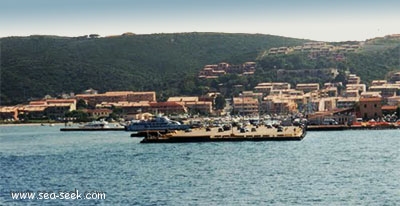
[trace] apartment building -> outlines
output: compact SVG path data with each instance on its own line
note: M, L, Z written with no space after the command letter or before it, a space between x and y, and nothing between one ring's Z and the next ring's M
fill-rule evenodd
M339 108L353 108L359 101L359 97L338 97L338 99L336 103L336 107Z
M243 91L240 95L241 95L245 97L251 97L257 99L261 98L263 97L263 93L259 92L247 91Z
M308 116L308 119L311 124L324 124L326 118L327 119L332 119L336 121L339 125L347 125L351 124L356 121L356 117L354 112L353 109L336 109L338 110L319 112L317 112Z
M375 97L380 98L383 96L381 96L381 92L365 91L367 92L362 92L360 96L362 98L377 98Z
M258 93L262 93L265 95L269 95L272 89L273 90L286 90L291 88L291 87L290 83L284 82L262 82L264 83L259 83L255 88L254 86L254 91Z
M385 98L394 96L398 94L400 94L400 84L383 84L381 85L371 86L369 87L369 91L380 92L381 96Z
M208 101L199 101L195 102L187 102L185 105L188 109L190 111L193 113L210 114L212 113L212 102Z
M67 103L53 103L55 104L50 104L46 106L45 111L45 116L48 118L52 119L56 119L60 120L60 119L65 117L65 113L75 110L76 110L76 106L72 106L71 104Z
M393 74L390 79L391 82L395 82L400 81L400 72L397 72Z
M112 112L112 110L110 109L100 108L102 109L88 109L84 111L90 116L88 117L91 117L95 119L101 118L105 118L109 116Z
M238 114L245 116L253 115L257 115L259 112L259 104L258 99L255 99L251 97L246 97L242 96L244 97L234 97L233 100L233 108L235 113Z
M283 97L281 98L286 98L302 96L304 95L304 92L300 90L290 89L284 89L282 90L272 90L269 95Z
M269 97L265 97L264 100L261 105L264 111L268 113L275 114L280 114L285 113L283 114L297 112L298 110L298 106L293 98L280 98L276 96L267 96Z
M151 102L156 102L156 92L152 91L147 91L149 92L135 92L127 94L127 101L130 102L140 102L144 101Z
M154 91L144 92L122 91L111 91L113 92L108 92L101 94L78 94L74 97L77 99L81 99L85 100L88 104L94 106L103 102L123 102L130 101L134 102L147 101L156 101L156 96Z
M222 63L210 65L205 65L201 71L199 73L198 78L204 78L208 79L213 78L218 78L226 74L250 75L254 74L254 73L256 69L256 62L246 62L240 65L231 65L227 63L223 62Z
M142 102L132 102L124 101L122 102L102 102L101 104L97 104L96 107L97 108L107 108L111 109L113 107L121 108L124 115L130 119L131 116L140 113L142 113L151 111L150 105L149 102L146 101Z
M343 97L360 97L360 91L356 89L347 89L349 90L345 90L343 93Z
M176 97L171 97L166 101L169 102L173 102L182 103L189 111L199 113L205 114L209 114L212 113L212 109L213 103L212 101L199 101L199 97L193 96L189 97L185 96L178 96Z
M332 111L336 109L337 107L337 98L333 97L328 97L315 100L319 102L318 107L318 111Z
M387 104L390 105L395 106L399 106L400 108L400 96L394 96L392 97L388 97L387 100Z
M367 89L366 90L366 85L364 84L347 84L346 86L346 90L357 90L361 93L366 91Z
M337 87L330 87L320 90L320 95L324 97L337 97L338 95L338 91Z
M150 107L150 111L148 112L155 114L159 114L159 113L167 115L172 114L183 114L188 112L187 108L185 107L183 103L175 102L151 102L149 103Z
M296 90L299 90L305 92L303 93L307 93L313 91L317 91L321 88L320 87L318 83L311 83L303 84L305 83L301 83L296 85Z
M64 117L67 112L76 110L76 99L44 99L46 100L32 101L27 105L22 106L18 108L18 113L28 117L32 119L40 119L45 118L56 119L60 119Z
M86 101L88 105L94 106L103 102L118 102L127 101L127 95L133 93L131 92L106 92L108 93L100 94L78 94L74 97L77 99L82 99Z
M47 107L44 105L26 105L19 107L18 111L19 115L19 116L23 116L28 118L31 119L41 119L46 117L45 110Z
M199 101L199 98L195 96L177 96L175 97L169 97L167 101L168 102L181 102L185 103L190 102L195 102Z
M382 85L387 84L387 80L374 80L371 82L371 86L381 86Z
M349 74L347 77L347 84L360 84L361 82L361 81L360 77L355 74Z
M17 121L18 119L18 113L19 107L17 106L3 106L1 107L0 108L0 120L6 120Z

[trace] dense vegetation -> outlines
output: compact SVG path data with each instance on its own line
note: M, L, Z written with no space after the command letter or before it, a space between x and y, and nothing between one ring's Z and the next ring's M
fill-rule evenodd
M268 35L250 34L193 33L173 34L134 35L104 38L73 38L49 36L12 37L1 39L1 98L0 104L5 105L23 102L30 98L41 98L47 94L54 96L63 92L67 93L71 92L80 93L87 88L93 88L102 92L112 90L134 90L138 91L155 90L160 100L166 99L168 96L182 94L200 94L209 88L199 86L200 82L196 78L199 71L204 65L225 62L236 64L254 60L260 51L270 48L284 45L289 46L302 44L303 40Z
M365 84L374 79L384 79L389 72L400 70L400 41L371 41L358 52L346 54L345 61L336 61L326 57L311 59L302 53L294 53L287 55L259 57L262 52L274 47L302 45L304 40L257 34L186 33L174 34L133 35L104 38L96 38L40 36L1 38L1 63L0 78L1 88L0 105L5 105L21 103L31 98L40 98L48 94L52 96L72 92L79 93L89 88L93 88L103 92L111 90L129 90L142 91L153 90L157 92L157 99L164 100L171 95L199 95L211 91L222 91L226 97L247 89L252 89L258 82L276 81L276 70L281 69L311 69L335 67L339 69L340 73L336 80L343 81L345 72L355 73L361 77ZM247 61L257 61L258 65L255 75L247 77L231 74L214 80L201 80L197 78L198 71L205 65L226 62L233 64L241 64ZM315 81L322 81L311 77L307 78L289 77L291 83Z

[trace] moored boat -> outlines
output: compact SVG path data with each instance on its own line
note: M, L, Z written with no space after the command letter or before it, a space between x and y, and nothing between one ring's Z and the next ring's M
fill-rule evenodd
M60 128L60 131L123 131L126 129L119 124L112 125L114 124L110 124L106 121L93 121L91 122L90 122L78 127L68 127Z
M170 120L168 117L162 116L158 116L153 119L136 121L132 122L125 127L126 131L133 131L138 132L142 131L155 130L184 130L189 129L189 125L180 124L179 122Z
M82 126L81 128L88 129L100 129L109 128L108 122L106 121L93 121L91 122L90 122Z

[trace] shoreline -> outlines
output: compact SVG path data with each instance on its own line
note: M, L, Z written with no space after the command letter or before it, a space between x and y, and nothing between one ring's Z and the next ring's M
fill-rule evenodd
M55 126L60 125L65 125L65 123L8 123L10 124L0 124L0 127L5 126L3 127L10 126L42 126L42 125L43 124L43 126L48 126L52 125L51 124Z

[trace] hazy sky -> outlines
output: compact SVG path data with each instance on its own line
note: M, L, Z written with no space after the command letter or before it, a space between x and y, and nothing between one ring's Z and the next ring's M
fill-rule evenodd
M139 34L189 32L260 33L324 41L364 40L370 38L389 34L400 33L400 0L363 1L347 0L247 0L240 1L236 0L0 0L0 37L13 36L25 36L36 34L67 36L76 36L95 33L104 36L121 34L125 32L131 32Z

